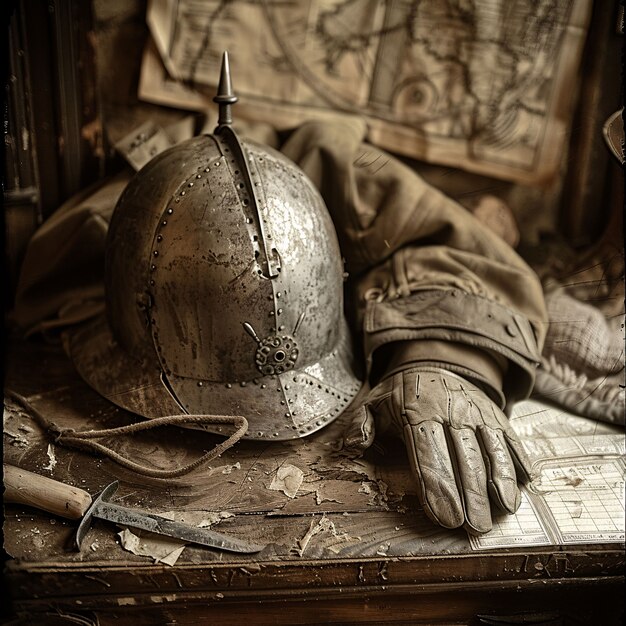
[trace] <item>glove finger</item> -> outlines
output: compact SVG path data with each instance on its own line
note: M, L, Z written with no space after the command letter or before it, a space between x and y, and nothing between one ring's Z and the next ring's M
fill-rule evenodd
M521 495L517 486L516 472L513 460L509 451L505 437L501 430L485 426L479 426L477 433L487 471L488 486L492 501L501 509L511 514L519 508L521 501Z
M404 437L411 466L418 483L418 493L420 501L427 515L436 523L446 528L457 528L463 525L465 518L462 500L457 487L454 471L443 426L436 421L428 420L416 425L407 423L404 428Z
M364 404L357 408L352 415L350 423L344 432L343 439L343 448L349 451L363 451L372 445L375 437L375 433L374 418L368 404Z
M456 473L465 508L466 529L473 534L481 534L492 530L492 522L486 470L480 445L473 430L469 428L449 428L448 433L454 452L454 458Z
M512 460L517 474L517 480L522 483L526 483L532 479L532 465L518 437L505 414L492 403L489 411L482 412L483 423L491 427L502 431Z
M532 464L520 441L512 428L508 427L503 433L506 442L517 473L517 477L518 481L524 484L531 481L533 477Z

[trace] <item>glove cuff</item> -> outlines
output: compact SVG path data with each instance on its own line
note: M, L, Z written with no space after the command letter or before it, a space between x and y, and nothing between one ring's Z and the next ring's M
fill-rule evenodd
M506 306L485 297L455 289L424 289L402 297L368 301L363 324L364 334L364 349L370 373L374 356L384 345L400 341L412 341L433 340L461 344L504 357L510 363L504 379L504 392L508 402L528 397L533 385L536 367L540 361L539 337L543 342L543 333L539 321L532 323Z
M502 390L503 378L507 368L507 361L499 355L488 350L476 348L455 342L432 340L420 340L416 341L405 341L388 344L374 355L375 366L374 371L382 372L381 378L387 378L397 372L415 366L435 366L460 375L477 385L503 410L505 403L505 398Z

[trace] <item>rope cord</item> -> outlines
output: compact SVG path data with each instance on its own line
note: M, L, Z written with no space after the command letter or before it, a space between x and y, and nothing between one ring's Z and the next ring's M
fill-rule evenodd
M126 468L151 478L174 478L182 476L220 456L239 441L248 431L248 422L244 416L184 414L160 417L119 427L97 430L79 431L69 428L63 429L49 420L24 397L12 391L6 391L5 396L13 400L33 416L43 430L54 438L55 443L78 449L98 452ZM232 425L237 429L224 441L194 461L174 470L162 470L151 468L135 463L107 446L90 440L129 434L162 426L183 424Z

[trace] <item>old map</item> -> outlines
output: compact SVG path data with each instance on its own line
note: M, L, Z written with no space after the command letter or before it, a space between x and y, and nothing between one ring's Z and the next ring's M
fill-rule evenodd
M147 18L153 39L145 54L139 96L149 101L196 109L206 109L214 92L222 50L228 50L241 114L282 127L338 112L367 118L370 140L388 150L408 156L520 182L535 183L549 178L556 172L565 143L591 4L588 0L150 0Z
M571 414L531 398L513 406L511 421L532 463L534 478L522 491L523 502L516 514L498 517L492 531L480 537L469 537L473 549L489 549L519 545L563 545L581 543L602 543L623 542L625 535L625 502L624 481L626 473L625 441L622 428Z

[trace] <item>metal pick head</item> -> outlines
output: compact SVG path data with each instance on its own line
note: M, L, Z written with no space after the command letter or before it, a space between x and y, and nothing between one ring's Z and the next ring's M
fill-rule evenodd
M233 92L230 72L228 52L224 50L223 55L219 83L216 96L212 99L219 105L218 122L218 128L223 125L232 125L232 114L231 107L238 99Z
M118 488L118 482L116 481L109 485L96 497L83 518L76 533L76 545L79 550L82 543L91 525L91 521L94 517L112 522L119 526L130 527L178 539L184 542L188 542L229 551L244 553L252 553L261 551L264 546L216 532L209 528L194 527L143 511L133 509L110 502L110 498Z
M75 542L76 548L80 551L82 543L91 526L91 522L95 511L101 502L106 502L117 490L119 485L119 481L114 481L102 490L102 492L95 498L87 511L84 515L76 532Z

